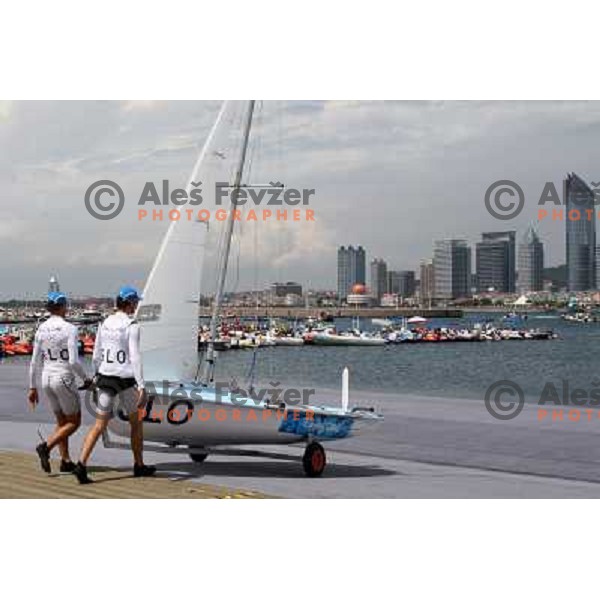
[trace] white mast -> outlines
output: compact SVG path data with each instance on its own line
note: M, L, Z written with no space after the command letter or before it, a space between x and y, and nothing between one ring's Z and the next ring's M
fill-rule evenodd
M214 372L214 359L215 355L214 346L216 339L217 327L223 296L226 280L229 257L234 225L234 215L233 211L235 207L234 201L237 191L240 187L241 183L252 121L255 102L253 99L249 104L244 130L240 158L235 176L233 187L231 193L231 207L227 222L222 260L220 267L210 327L210 335L207 348L204 383L208 384L212 381Z

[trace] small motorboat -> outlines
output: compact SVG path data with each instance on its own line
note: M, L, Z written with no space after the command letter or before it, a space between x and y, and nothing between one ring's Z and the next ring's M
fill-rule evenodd
M343 346L384 346L387 342L385 338L370 336L363 333L359 334L355 333L339 334L331 332L319 332L314 335L311 342L316 345Z

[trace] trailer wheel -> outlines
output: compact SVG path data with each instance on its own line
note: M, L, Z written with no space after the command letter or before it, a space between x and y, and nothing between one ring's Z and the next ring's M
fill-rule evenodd
M209 454L206 452L193 452L189 454L189 455L192 461L196 463L202 463L205 461Z
M311 442L306 448L302 461L305 473L309 477L315 478L321 476L326 466L326 455L325 450L322 445L317 442Z

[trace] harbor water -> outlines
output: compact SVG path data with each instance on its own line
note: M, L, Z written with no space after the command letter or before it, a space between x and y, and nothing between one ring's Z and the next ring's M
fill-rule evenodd
M498 380L510 380L520 386L528 400L539 398L546 383L550 382L559 387L567 380L571 387L589 390L600 385L598 358L600 354L600 324L568 323L557 317L545 315L529 315L528 319L519 323L518 327L552 329L560 336L554 340L518 340L471 342L432 342L393 344L381 347L338 347L332 346L268 347L256 349L219 352L215 379L220 382L234 381L246 390L251 380L256 384L270 386L314 388L318 391L339 390L344 366L350 368L351 390L397 395L464 398L482 400L487 389ZM439 319L428 323L429 327L467 327L490 318L489 315L470 315L464 319ZM23 371L23 386L29 357L6 357L0 364L0 380L9 367ZM339 331L352 327L351 319L338 319L335 324ZM367 331L372 327L369 320L359 325ZM90 368L88 356L83 362Z
M528 399L538 399L548 381L559 387L565 379L572 386L590 390L595 384L600 390L600 372L598 364L600 353L600 324L569 323L550 315L529 315L528 319L515 323L517 327L555 330L559 337L554 340L510 340L498 342L434 342L394 344L381 347L334 347L312 346L266 348L257 350L255 376L257 381L277 384L311 386L317 389L337 389L340 385L342 373L345 366L350 368L352 389L364 392L483 399L487 389L498 380L510 380L519 385ZM253 363L251 350L222 352L219 356L217 378L224 381L234 376L241 387L248 381ZM467 327L491 319L489 315L471 315L464 319L438 319L429 323L428 327ZM351 319L338 319L335 324L340 331L351 327ZM360 327L368 331L370 323L366 320Z

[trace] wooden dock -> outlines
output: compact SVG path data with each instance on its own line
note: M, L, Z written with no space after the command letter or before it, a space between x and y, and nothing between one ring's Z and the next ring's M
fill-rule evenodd
M100 467L89 467L90 476L95 482L90 485L79 485L72 474L59 474L57 461L52 462L53 473L49 475L41 471L37 457L31 454L5 451L0 453L0 498L5 499L153 499L259 499L268 497L258 492L241 490L190 482L184 479L170 477L158 472L155 478L134 478L130 469L120 469Z

